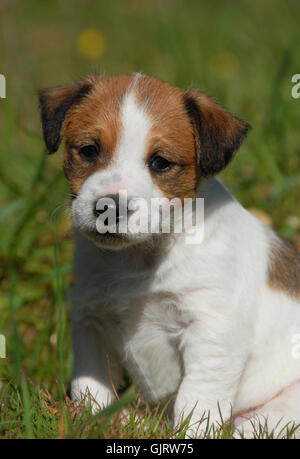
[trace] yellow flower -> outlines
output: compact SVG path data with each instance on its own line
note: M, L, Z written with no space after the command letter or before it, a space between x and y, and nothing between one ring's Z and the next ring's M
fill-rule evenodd
M96 60L103 54L105 46L105 40L103 35L98 29L94 28L87 28L80 33L77 40L77 48L80 54L84 56L87 59L92 60Z
M238 62L236 58L232 53L228 52L222 52L210 58L209 65L211 72L222 78L227 79L231 77L237 72Z

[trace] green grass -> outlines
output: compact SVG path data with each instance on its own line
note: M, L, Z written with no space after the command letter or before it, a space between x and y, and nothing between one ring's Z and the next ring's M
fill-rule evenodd
M43 87L65 83L95 70L109 75L139 71L164 79L183 88L193 84L213 96L230 110L250 122L253 128L239 154L222 176L223 180L245 207L258 210L271 220L273 227L300 248L299 198L300 194L300 143L299 120L300 101L291 97L291 76L299 71L300 43L298 39L299 2L288 0L217 1L177 0L160 2L147 0L109 1L55 0L51 2L2 0L0 6L0 72L7 77L7 99L0 99L0 333L7 337L7 359L0 359L0 438L55 438L59 437L166 438L183 435L184 425L177 435L160 417L159 410L151 412L149 407L142 407L133 387L118 404L95 418L86 408L76 409L65 394L71 378L72 360L70 345L70 308L68 294L72 281L72 234L67 204L68 192L62 172L60 154L46 157L41 137L36 92ZM88 28L96 28L103 40L103 52L93 61L79 51L78 38ZM132 411L139 410L139 423L133 414L126 426L120 420L120 407L129 403ZM231 433L224 428L208 435L230 437ZM257 436L271 436L262 432Z

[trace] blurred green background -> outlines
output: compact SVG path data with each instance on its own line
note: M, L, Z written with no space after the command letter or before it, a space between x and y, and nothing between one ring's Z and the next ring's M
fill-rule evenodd
M0 259L1 266L0 331L7 339L7 359L0 359L0 384L4 387L7 381L19 382L22 373L36 382L41 381L54 395L58 395L58 380L68 386L73 361L70 349L70 333L68 292L72 281L72 235L67 203L68 192L61 168L61 153L47 157L42 141L36 93L42 87L64 84L93 71L103 72L107 75L141 71L184 88L193 85L211 95L231 111L249 122L253 128L241 150L228 169L222 173L222 179L241 202L300 248L300 140L299 125L300 99L291 98L292 75L300 72L300 46L299 33L300 3L296 0L242 0L238 1L158 0L54 0L50 1L30 0L0 0L0 72L6 76L8 98L0 100Z

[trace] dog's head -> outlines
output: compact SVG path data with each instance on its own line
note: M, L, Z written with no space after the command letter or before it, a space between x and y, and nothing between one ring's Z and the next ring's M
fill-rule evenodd
M149 216L152 198L167 198L163 202L177 198L177 202L183 202L184 198L194 198L202 177L209 178L221 171L230 161L239 147L248 130L248 124L235 117L202 92L192 88L185 92L162 81L139 74L107 78L97 76L89 77L71 85L42 90L40 94L41 115L45 142L49 153L56 153L63 138L65 139L64 170L71 189L73 222L76 227L99 246L110 248L118 248L145 240L158 231L159 219L152 215L151 231L142 231L137 223ZM145 214L145 202L148 209Z

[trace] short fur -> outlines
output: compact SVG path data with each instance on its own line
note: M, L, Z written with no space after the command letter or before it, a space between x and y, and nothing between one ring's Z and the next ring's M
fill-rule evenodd
M93 398L95 409L111 403L115 398L112 382L117 388L125 368L129 371L149 402L173 399L172 417L175 426L183 416L193 413L188 434L202 436L203 429L198 423L204 412L212 422L220 421L219 408L225 421L233 415L236 428L250 438L256 421L266 423L276 436L286 423L300 423L300 360L297 353L297 339L300 333L300 262L295 250L240 205L214 176L224 168L234 156L248 130L248 124L233 116L206 95L194 89L185 92L159 80L138 74L111 78L92 77L70 86L42 92L40 100L45 142L50 153L56 151L62 138L66 140L64 167L73 194L72 215L76 233L74 306L73 313L73 344L75 363L72 391L72 399L81 399L88 391ZM125 189L129 198L149 202L154 198L204 198L205 212L205 229L203 242L195 245L186 244L186 230L179 234L133 232L101 235L96 228L95 203L101 197L115 195ZM157 173L149 166L154 155L160 155L173 164L164 173ZM82 146L98 144L99 154L93 162L86 162L80 153ZM128 220L140 215L135 209Z

